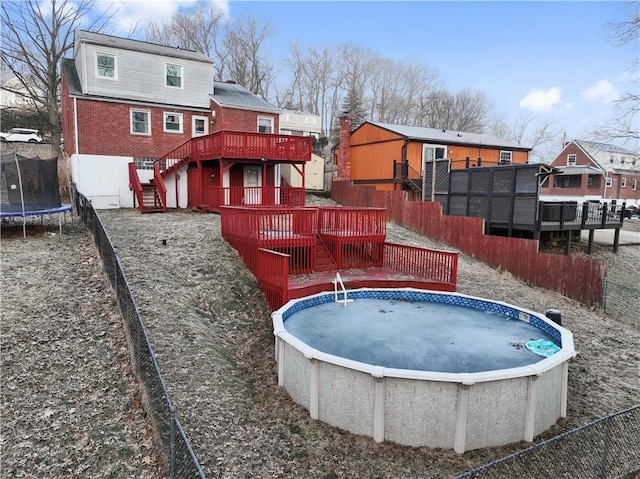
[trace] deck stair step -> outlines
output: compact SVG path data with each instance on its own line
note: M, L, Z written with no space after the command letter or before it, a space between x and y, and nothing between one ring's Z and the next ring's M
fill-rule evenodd
M318 238L316 245L316 253L315 270L319 272L322 271L333 271L337 270L337 265L335 261L324 243Z
M142 213L147 213L164 212L164 208L160 195L156 186L153 181L146 183L142 183L142 199L143 201L140 207Z

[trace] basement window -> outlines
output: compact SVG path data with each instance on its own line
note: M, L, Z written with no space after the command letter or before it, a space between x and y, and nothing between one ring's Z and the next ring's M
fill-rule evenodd
M137 170L152 170L153 168L154 163L156 159L155 158L145 157L134 157L133 160L135 166Z

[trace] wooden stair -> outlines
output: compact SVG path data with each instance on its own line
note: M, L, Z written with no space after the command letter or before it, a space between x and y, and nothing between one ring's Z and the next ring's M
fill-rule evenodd
M141 213L161 213L166 211L166 209L162 202L158 189L153 180L149 181L151 182L141 184L142 188L142 203L139 207Z
M316 253L315 270L316 272L335 271L338 269L335 261L326 246L324 242L318 237L316 244Z

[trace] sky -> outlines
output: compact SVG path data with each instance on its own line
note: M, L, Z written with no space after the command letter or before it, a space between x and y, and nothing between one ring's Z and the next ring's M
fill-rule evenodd
M340 42L350 42L367 48L381 56L402 61L418 61L436 70L443 86L452 93L465 89L479 90L485 94L497 115L508 121L524 116L539 122L551 121L557 130L564 132L567 140L583 138L590 128L606 123L614 114L613 103L622 93L638 93L640 41L619 47L611 39L612 25L628 20L631 12L637 14L640 3L617 1L270 1L249 1L232 0L215 2L231 21L249 13L260 22L269 24L272 34L265 43L265 53L270 57L281 82L285 78L283 62L292 43L302 46L322 46ZM125 30L127 24L153 15L157 18L167 18L178 9L185 10L194 4L194 0L134 1L112 1L118 8L117 20Z

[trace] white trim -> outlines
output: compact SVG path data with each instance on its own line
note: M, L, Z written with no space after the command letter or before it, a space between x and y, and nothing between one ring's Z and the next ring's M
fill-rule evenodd
M166 133L172 133L183 134L183 114L175 112L169 112L165 111L163 114L163 131ZM176 116L178 120L178 124L179 128L177 130L167 129L167 117L170 115Z
M196 115L192 115L191 136L194 137L207 135L209 132L209 117L207 116ZM202 120L204 124L204 132L199 134L196 134L196 121L198 120Z
M257 119L257 129L256 131L260 133L266 133L273 134L275 130L275 119L272 117L262 116L258 116ZM270 122L270 130L272 131L266 132L260 132L260 121L262 120L266 120Z
M116 54L97 51L95 53L95 77L101 79L112 81L118 81L118 67L117 56ZM99 70L98 59L100 56L113 58L113 77L105 76L99 74Z
M184 69L183 65L178 64L174 63L165 62L164 77L164 85L166 88L179 89L184 89ZM168 67L175 67L179 68L179 74L180 84L179 86L169 85L167 81L168 73L167 71Z
M142 109L130 108L130 134L132 135L151 136L151 110ZM133 112L146 113L147 115L147 122L148 130L145 132L138 132L134 131L133 124L134 124L133 117Z

